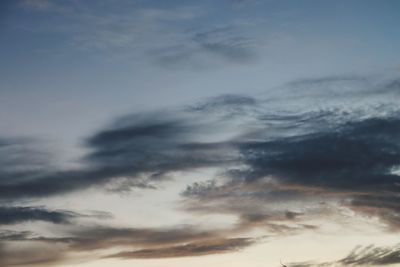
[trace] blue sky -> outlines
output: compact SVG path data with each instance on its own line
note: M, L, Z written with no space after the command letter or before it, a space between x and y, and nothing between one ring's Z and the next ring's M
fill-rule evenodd
M399 114L400 29L400 1L340 0L336 1L294 0L151 1L5 0L0 5L0 266L29 266L36 261L39 266L178 266L278 266L281 257L292 266L364 266L399 265L398 233L399 229Z

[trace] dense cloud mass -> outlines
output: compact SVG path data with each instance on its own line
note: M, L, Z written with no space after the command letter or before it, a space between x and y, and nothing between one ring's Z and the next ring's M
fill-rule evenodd
M49 264L70 259L77 252L101 251L118 247L122 251L100 256L107 258L142 259L199 256L237 251L257 243L257 239L247 234L254 230L261 230L268 236L280 237L318 230L321 226L321 220L333 218L342 210L352 210L356 215L378 218L385 230L395 232L400 229L399 193L400 189L399 169L400 163L400 112L390 100L398 88L395 80L380 85L359 77L333 77L313 80L305 80L290 84L288 88L256 98L244 95L226 95L207 99L178 109L129 115L119 118L85 139L84 144L88 152L80 160L80 167L72 169L57 168L46 150L38 148L32 140L1 138L0 143L0 199L15 204L21 201L43 199L89 189L103 190L110 185L121 184L112 191L125 192L133 188L154 190L164 181L171 179L170 174L190 172L204 168L214 168L217 174L208 178L208 182L201 181L190 184L181 192L180 210L192 214L217 214L233 215L236 221L224 229L202 230L196 227L178 226L170 228L124 228L74 224L84 217L99 218L95 215L63 210L50 210L43 206L4 205L0 206L0 225L11 229L1 227L0 250L5 265ZM398 262L398 250L370 248L356 251L336 263L344 265L384 265ZM54 236L25 231L13 230L12 225L40 222L68 225ZM60 247L64 253L59 252L50 257L41 254L38 249L30 250L28 244L35 244L40 247ZM345 92L331 93L344 85L357 87L349 96ZM356 99L359 93L361 101L356 106L343 108L347 98ZM315 108L307 103L314 100L326 103L326 108ZM19 252L28 255L25 262L13 262ZM296 103L301 94L295 88L304 90L303 104ZM12 247L18 243L27 245L21 251ZM306 262L292 266L308 266ZM321 91L326 87L325 95Z

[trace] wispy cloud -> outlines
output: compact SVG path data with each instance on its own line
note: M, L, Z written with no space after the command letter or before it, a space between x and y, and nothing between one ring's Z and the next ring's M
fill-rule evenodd
M233 238L231 239L221 239L213 240L205 242L201 242L191 243L183 245L164 248L147 249L139 250L134 251L122 252L108 256L107 258L142 259L151 258L161 258L199 256L214 254L218 254L237 251L246 247L255 242L249 238Z
M186 5L171 7L160 7L136 2L122 1L117 3L104 1L89 4L85 1L70 1L60 2L49 0L26 0L20 2L19 6L39 20L34 23L27 22L27 25L19 25L20 28L35 32L63 35L68 43L68 47L96 54L100 52L104 55L115 57L122 54L124 58L139 60L162 67L185 67L204 68L212 66L219 67L229 64L245 64L252 63L257 57L257 43L244 27L232 20L227 19L224 26L209 26L202 22L208 19L204 5ZM45 19L47 23L38 23Z
M312 262L294 263L288 264L288 266L295 267L328 266L383 266L396 264L400 263L400 247L399 245L384 247L378 247L373 245L369 245L364 247L358 246L351 251L347 256L337 261L320 263L316 262Z
M196 227L183 225L172 228L117 228L101 226L82 227L80 226L71 226L72 228L60 231L65 236L57 237L50 237L42 236L26 231L16 231L4 230L0 232L0 255L3 255L2 262L11 262L15 261L22 266L29 266L37 261L38 263L47 262L50 264L54 264L60 261L68 262L74 258L77 253L91 253L95 251L102 251L116 247L126 249L118 253L112 254L98 253L96 257L105 258L162 258L177 257L200 256L223 253L234 252L256 243L257 239L244 237L242 238L232 238L228 237L229 231L213 230L203 230ZM25 249L19 253L27 253L19 260L14 259L19 250L9 255L6 254L11 241L16 242L22 245L27 244L34 244L34 247ZM52 247L57 247L61 250L53 257L48 258L48 255L38 253L36 247L41 247L46 250ZM136 250L125 251L125 250L135 248Z
M219 27L206 30L190 31L184 35L182 42L169 46L156 49L150 52L156 56L156 63L166 67L193 67L200 68L204 66L215 65L219 63L248 64L257 60L257 46L255 40L245 35L239 27L233 26L226 26L224 27Z

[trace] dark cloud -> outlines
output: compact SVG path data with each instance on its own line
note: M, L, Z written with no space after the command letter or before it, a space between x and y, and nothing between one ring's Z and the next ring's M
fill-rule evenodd
M251 245L255 242L253 239L247 238L232 238L230 239L224 239L210 240L203 242L198 242L186 244L178 246L166 247L150 249L146 249L133 251L122 252L108 256L107 258L142 259L166 258L177 257L202 256L213 254L218 254L237 251Z
M105 166L111 169L116 169L122 173L124 169L133 176L140 174L154 174L158 177L165 173L176 171L183 171L196 168L218 166L231 162L236 159L229 152L229 147L227 143L205 142L197 141L204 135L206 135L213 131L209 123L202 123L202 117L189 117L180 119L176 118L166 118L160 113L140 120L125 119L121 124L114 127L109 130L103 131L95 135L88 140L88 144L94 150L87 158L95 165Z
M383 266L396 264L400 263L400 245L396 245L391 247L379 247L372 245L364 247L358 246L353 249L347 256L342 259L336 261L330 262L319 263L315 262L311 262L293 263L287 265L293 267L310 267L315 266L319 267L326 266Z
M44 207L38 206L34 207L18 206L0 206L0 225L11 225L20 223L31 222L39 221L52 223L57 224L71 224L76 220L85 218L100 219L109 219L113 217L110 213L101 211L91 211L84 213L79 213L67 210L52 210Z
M182 194L185 198L185 209L194 212L236 214L243 228L263 227L273 231L277 221L283 223L280 228L276 228L279 233L284 228L296 230L307 224L307 219L324 210L319 216L333 213L324 206L331 201L345 201L345 206L357 211L357 214L377 217L394 230L399 229L399 222L398 194L400 189L398 174L394 171L400 164L400 121L396 114L388 117L372 118L344 122L309 133L294 134L280 138L274 138L259 136L257 141L242 142L239 146L243 167L229 170L224 174L228 177L224 180L215 180L205 183L196 183L187 187ZM274 206L282 203L289 211L288 216L277 216L277 210L284 215L285 209ZM313 229L312 225L303 229ZM314 206L314 208L303 210L307 207Z
M10 241L27 240L32 234L32 232L28 231L19 231L5 230L1 230L0 233L0 241Z
M7 206L5 207L0 207L0 225L9 224L13 224L30 221L42 221L54 223L58 224L63 223L69 223L71 219L81 216L78 214L73 212L67 211L56 211L48 210L44 208L40 207L13 207Z
M27 178L20 181L16 178L12 183L6 182L0 185L0 197L4 199L12 199L42 197L65 193L90 187L103 185L111 182L128 181L125 185L143 188L155 188L151 181L157 181L169 172L190 170L196 168L218 166L224 165L236 160L228 143L202 142L198 140L211 129L212 125L201 122L202 116L182 118L177 117L170 118L161 113L155 113L140 117L126 117L119 120L112 126L95 134L87 140L87 145L91 152L84 158L85 168L75 170L55 171L44 170L34 173L30 172L26 174ZM7 177L19 177L20 173L15 169L11 169ZM6 160L7 155L3 155Z
M247 143L242 146L241 151L245 161L250 167L246 180L250 180L272 175L279 177L282 181L324 187L334 190L343 190L369 192L375 192L379 190L387 190L391 192L397 192L398 176L390 173L390 169L400 165L400 147L398 143L400 132L400 119L394 118L375 118L346 123L342 126L324 132L264 142Z

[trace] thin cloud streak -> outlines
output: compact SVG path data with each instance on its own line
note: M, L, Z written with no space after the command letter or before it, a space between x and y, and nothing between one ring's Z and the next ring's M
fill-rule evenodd
M212 240L205 242L190 243L185 245L175 246L164 248L147 249L132 251L122 252L108 256L105 258L139 259L169 258L200 256L225 253L231 252L235 252L251 245L255 242L249 238L233 238L229 239Z

